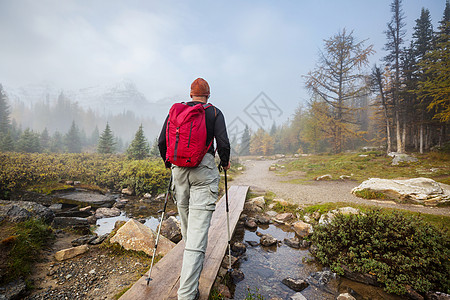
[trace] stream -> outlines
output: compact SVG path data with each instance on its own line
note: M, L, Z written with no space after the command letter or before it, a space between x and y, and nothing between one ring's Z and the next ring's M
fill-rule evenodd
M315 273L322 271L322 267L314 261L313 257L307 249L294 249L282 243L285 238L291 238L295 236L294 231L288 226L276 224L260 225L257 230L249 230L239 223L233 236L233 241L240 241L247 246L246 252L233 267L242 271L246 277L231 288L234 293L234 299L245 299L250 292L263 297L254 299L264 299L268 300L274 297L289 300L295 292L283 284L282 280L287 277L305 279ZM311 279L309 286L300 293L309 300L316 299L324 300L335 299L341 293L349 293L358 300L366 299L381 300L394 300L403 298L387 294L380 288L358 283L339 276L323 286ZM99 235L113 231L115 222L119 220L126 221L132 218L138 219L151 229L156 231L161 214L157 211L163 208L163 201L152 201L148 200L142 201L135 197L122 197L129 201L123 210L121 215L116 217L98 219L96 231ZM266 247L259 245L260 238L255 232L271 235L281 242L274 246ZM169 200L167 211L176 211L176 206ZM255 246L251 246L252 242L259 243Z

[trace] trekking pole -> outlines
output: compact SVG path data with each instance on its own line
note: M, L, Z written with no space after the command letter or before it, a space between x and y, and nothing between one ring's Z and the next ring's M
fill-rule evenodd
M153 252L151 264L148 277L146 278L147 284L148 286L151 279L151 274L157 249L159 239L162 223L165 213L168 201L169 192L171 187L172 181L172 173L171 175L168 188L165 196L165 200L164 205L161 216L161 220L158 229L157 236L155 244L155 247Z
M227 225L228 233L228 249L229 263L229 267L228 272L231 272L232 268L231 267L231 236L230 232L229 215L229 209L228 196L227 177L227 171L228 170L224 169L225 181L225 190L226 208Z

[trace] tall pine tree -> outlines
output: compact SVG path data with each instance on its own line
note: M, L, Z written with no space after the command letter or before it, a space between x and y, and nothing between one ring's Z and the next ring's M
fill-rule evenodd
M65 137L65 141L66 151L69 153L80 153L82 149L81 145L80 132L74 121L73 120L71 127Z
M136 133L134 138L127 150L127 155L129 159L133 159L140 160L144 159L149 156L150 148L149 144L146 138L145 137L142 124L141 124L137 132Z
M241 138L241 141L239 149L240 150L239 153L240 155L245 156L250 154L250 149L251 135L250 130L247 124L246 125Z
M116 144L115 139L108 123L107 122L105 130L102 133L99 139L97 148L97 152L103 154L110 154L114 153Z

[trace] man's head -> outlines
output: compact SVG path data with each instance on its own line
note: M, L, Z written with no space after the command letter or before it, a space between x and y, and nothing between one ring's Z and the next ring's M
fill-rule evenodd
M196 78L191 85L190 97L194 99L193 100L197 101L201 101L206 103L210 95L210 88L207 82L207 81L202 78Z

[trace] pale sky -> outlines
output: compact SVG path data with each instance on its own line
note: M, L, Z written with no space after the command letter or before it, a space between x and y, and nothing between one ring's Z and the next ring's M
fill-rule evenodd
M328 0L266 1L262 0L246 1L190 1L42 0L0 0L0 82L6 86L18 87L32 83L49 81L64 89L75 89L119 81L124 78L132 80L150 102L163 98L185 95L188 100L189 85L197 77L204 77L211 85L211 101L232 118L238 116L253 99L263 92L278 105L285 118L289 117L300 102L308 100L309 96L304 87L303 76L313 69L324 41L344 28L354 31L354 36L360 40L367 39L366 45L373 44L377 53L371 59L371 66L386 54L382 49L386 40L383 32L391 17L390 0ZM403 0L407 26L407 39L410 40L413 27L422 7L429 8L435 29L442 17L446 0Z

